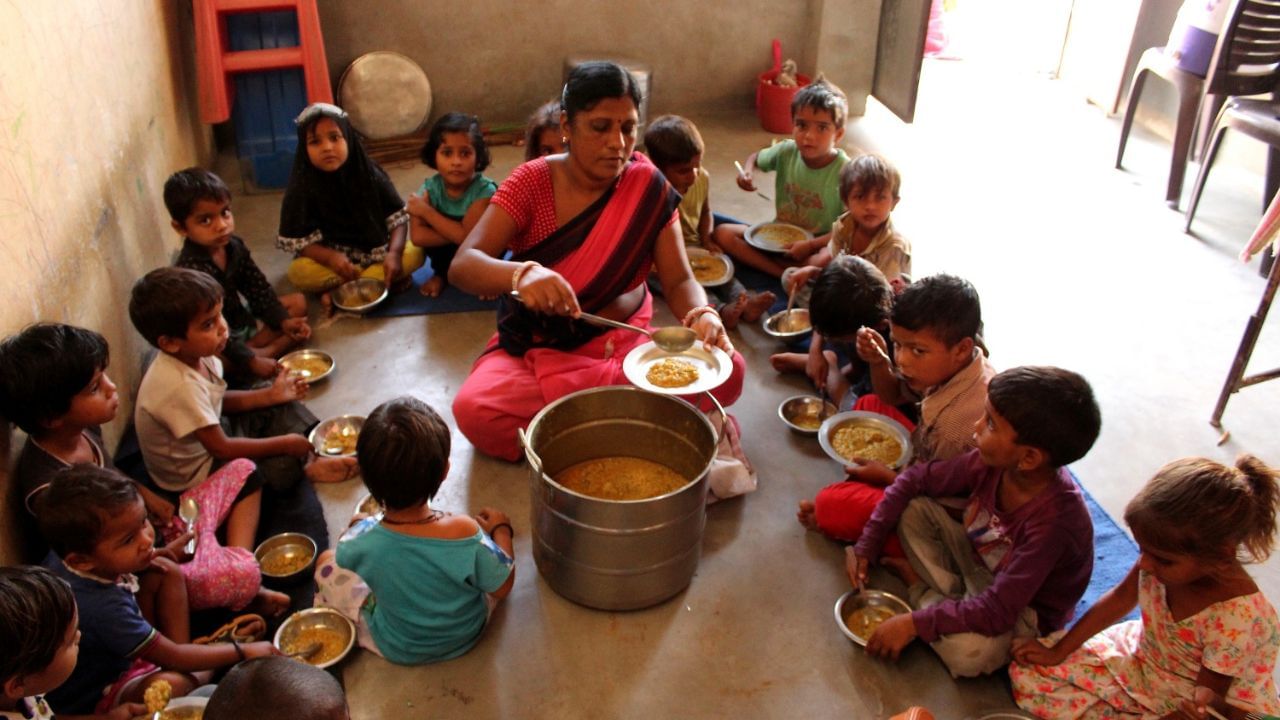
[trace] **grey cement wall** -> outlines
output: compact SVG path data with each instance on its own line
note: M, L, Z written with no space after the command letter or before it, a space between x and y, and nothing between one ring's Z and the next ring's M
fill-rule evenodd
M804 75L821 70L848 93L852 115L862 114L875 60L875 40L881 0L801 0L789 3L743 0L734 3L691 0L653 0L642 2L546 0L534 3L505 0L458 0L446 3L423 0L379 0L375 2L320 0L318 4L331 73L335 83L349 63L364 53L390 49L412 58L425 70L433 87L433 118L453 109L478 114L489 124L521 123L534 108L560 92L564 58L591 52L630 58L649 64L652 74L650 113L754 112L754 91L757 75L771 67L770 40L782 40L784 56L796 59Z

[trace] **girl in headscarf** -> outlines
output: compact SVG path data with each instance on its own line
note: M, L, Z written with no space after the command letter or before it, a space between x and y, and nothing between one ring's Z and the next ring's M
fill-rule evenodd
M367 155L345 111L328 103L311 104L296 119L298 142L293 168L283 201L277 247L296 255L287 272L290 281L302 292L322 293L322 304L329 307L329 291L343 283L361 277L377 278L390 287L407 286L410 274L424 264L424 251L407 243L409 217L403 201L383 169Z

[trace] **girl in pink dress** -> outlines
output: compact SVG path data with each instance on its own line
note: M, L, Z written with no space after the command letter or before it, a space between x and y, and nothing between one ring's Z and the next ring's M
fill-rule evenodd
M1014 649L1015 661L1010 667L1014 696L1020 706L1042 718L1200 718L1206 702L1228 718L1244 718L1247 711L1278 714L1280 707L1273 675L1280 643L1280 626L1276 613L1242 565L1242 559L1261 561L1272 552L1276 530L1277 474L1254 456L1244 455L1232 468L1204 458L1187 458L1166 465L1127 506L1124 517L1140 547L1140 558L1123 581L1100 599L1064 637L1025 641ZM1141 610L1141 619L1113 625L1137 604Z

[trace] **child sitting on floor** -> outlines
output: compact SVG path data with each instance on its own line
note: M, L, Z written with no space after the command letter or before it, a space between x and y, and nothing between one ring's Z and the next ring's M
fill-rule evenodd
M421 151L422 162L438 172L424 181L418 193L410 196L408 203L411 243L424 249L431 262L433 275L420 289L421 294L436 298L446 285L447 273L459 246L480 218L497 188L497 183L481 174L490 165L490 155L477 117L453 111L436 120Z
M1267 559L1274 547L1278 498L1277 473L1254 456L1244 455L1231 467L1203 458L1187 458L1166 464L1127 506L1124 515L1142 554L1121 583L1103 595L1062 638L1051 636L1039 642L1029 639L1016 646L1010 672L1015 700L1025 709L1043 718L1166 717L1181 712L1190 717L1203 717L1206 703L1233 720L1249 717L1280 715L1274 675L1280 644L1280 624L1275 610L1242 565L1241 557L1257 562ZM1142 619L1115 624L1137 605Z
M174 696L185 695L208 678L190 673L228 666L246 658L275 654L270 642L206 645L178 643L159 632L139 613L136 574L150 567L155 557L154 537L143 503L133 483L116 471L89 465L77 465L56 476L37 504L41 528L56 552L45 561L46 566L71 586L79 612L81 635L79 661L67 681L47 696L56 713L106 713L118 704L140 702L148 686L160 680L168 681Z
M409 218L403 201L383 169L368 156L345 111L327 103L317 103L306 108L296 119L298 142L293 166L282 204L277 247L296 255L288 270L289 280L303 293L321 293L321 301L327 310L332 309L329 291L350 280L368 276L384 282L388 288L401 289L411 283L410 275L425 263L423 250L407 242Z
M357 623L359 644L397 664L414 665L450 659L468 652L478 640L495 605L510 592L515 576L512 526L504 512L484 507L474 517L455 515L429 506L449 472L450 431L437 412L413 397L401 397L378 406L366 420L357 442L357 456L365 484L385 511L378 516L356 520L335 549L322 553L317 562L317 604L335 608Z
M67 583L43 567L26 566L22 567L0 567L0 646L7 650L0 662L0 682L4 685L0 698L0 717L9 720L53 720L54 714L43 696L67 680L77 663L80 640L75 599ZM127 703L98 718L105 720L128 720L146 712L145 704ZM59 713L60 720L76 720L71 716Z
M839 186L840 172L849 159L845 151L837 146L844 133L848 99L840 89L824 80L819 79L797 91L792 101L793 138L751 154L737 180L739 187L747 191L757 191L753 176L754 170L776 171L775 189L776 221L800 226L825 244L832 225L843 209ZM749 245L745 240L746 224L724 224L715 230L714 241L738 261L779 278L785 267L805 259L809 253L788 251L780 260Z
M678 208L683 236L687 247L699 247L717 254L724 251L712 240L713 227L738 221L711 212L709 201L710 177L702 163L705 146L696 126L685 118L674 115L663 115L646 126L644 137L645 151L675 190L683 196ZM709 288L720 302L717 306L725 328L736 328L739 318L755 323L772 305L776 298L773 292L750 293L735 277L729 281Z
M953 460L916 464L890 484L855 546L847 550L847 569L852 584L863 587L870 565L880 558L885 540L895 528L908 560L885 560L906 582L913 612L888 618L874 630L865 647L871 655L894 659L916 636L931 644L955 678L991 673L1009 663L1012 639L1054 633L1065 626L1088 585L1093 565L1093 526L1081 491L1065 466L1087 454L1100 430L1100 413L1088 383L1078 374L1052 367L1020 367L998 374L990 381L984 415L973 427L977 448ZM966 497L962 520L955 520L938 498Z
M230 338L222 356L227 366L229 382L249 386L255 378L273 378L278 367L274 360L311 336L305 296L299 292L278 296L252 257L245 243L236 234L230 191L220 177L197 166L174 173L165 182L163 197L175 231L184 238L176 265L204 272L217 279L224 289L223 313L230 328Z
M343 688L334 676L320 668L285 657L272 656L252 659L236 665L219 681L204 710L203 720L264 720L278 717L279 708L287 708L290 720L349 720L349 711Z
M894 352L892 362L882 333L868 327L857 331L856 348L859 359L868 364L874 394L860 397L853 409L877 412L893 418L911 430L912 464L958 457L973 448L973 424L982 417L988 380L996 373L978 344L982 327L980 302L975 287L961 278L937 274L909 285L894 301L890 324ZM897 474L883 462L854 458L845 469L847 480L824 487L812 501L801 501L798 516L802 524L837 539L852 540L858 537L887 486ZM896 406L919 401L919 425L898 411ZM896 540L891 540L887 552L897 556Z
M539 107L528 119L525 136L525 154L524 158L526 162L543 156L565 152L566 146L563 132L560 127L561 119L561 108L559 99L553 99Z
M808 285L834 257L846 254L866 258L882 272L896 292L901 292L910 281L911 267L911 244L894 229L890 216L900 200L901 177L897 169L885 159L875 155L862 155L846 164L840 175L840 193L847 211L838 217L833 225L829 241L812 240L796 243L791 249L798 254L809 253L802 266L787 268L782 274L782 285L789 294L796 295L795 304L800 307L807 306L809 299Z
M297 399L306 395L305 381L279 373L270 387L245 391L228 391L217 355L225 346L229 333L222 312L222 288L210 275L183 268L169 267L151 271L134 285L129 307L130 316L139 333L160 350L145 373L136 400L135 425L146 468L157 493L176 505L182 496L197 500L201 520L195 567L184 567L184 573L214 563L224 570L226 597L192 602L199 607L243 607L256 596L269 614L281 613L288 605L288 596L260 588L253 556L264 482L275 491L290 489L305 477L320 481L344 479L354 473L353 458L314 458L311 442L303 435L317 420ZM213 531L225 524L226 549L242 551L205 556L199 546L215 542ZM222 411L242 414L223 427Z
M804 372L817 389L829 397L840 407L844 407L846 395L867 392L867 365L857 357L854 343L857 331L866 326L884 334L889 331L888 319L893 306L893 290L879 269L863 258L853 255L841 255L825 266L815 281L809 311L813 329L808 354L796 352L777 353L769 357L773 368L779 372Z

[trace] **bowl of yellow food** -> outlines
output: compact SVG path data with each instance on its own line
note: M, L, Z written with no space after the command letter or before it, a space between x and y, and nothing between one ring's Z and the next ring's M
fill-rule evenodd
M296 582L304 578L309 578L314 565L317 553L317 546L313 539L302 533L287 532L271 536L258 545L254 554L260 566L263 578L281 584Z
M361 514L371 516L383 511L383 507L379 501L370 494L366 494L359 502L356 507L355 511Z
M778 414L783 423L792 430L798 433L812 436L816 435L823 421L837 412L837 407L831 402L815 396L800 395L788 398L779 405Z
M818 436L821 447L832 459L844 465L849 465L855 460L875 460L895 469L902 467L910 458L912 449L909 432L901 424L886 416L864 411L846 411L827 418L818 430Z
M193 697L185 696L170 700L163 710L159 711L158 720L202 720L205 707L209 699L205 697ZM149 715L148 718L154 717Z
M341 310L359 314L365 313L373 309L386 299L388 295L388 289L383 281L372 278L359 278L343 284L333 290L331 296L334 306Z
M274 645L280 651L319 668L327 668L339 662L351 652L356 640L356 628L350 619L333 609L325 607L316 607L292 613L279 627L274 637Z
M337 366L332 356L325 352L313 349L305 349L289 353L281 357L278 361L286 373L299 376L308 383L318 382L332 373Z
M766 317L763 321L762 328L767 335L784 340L790 340L800 338L812 331L812 327L809 310L805 308L793 308L789 311L785 310Z
M894 595L883 591L865 588L861 591L852 590L841 596L836 602L834 608L835 619L843 634L853 642L864 647L876 628L886 620L896 615L911 612L911 607L902 599Z
M311 431L308 438L311 442L317 454L323 457L352 457L356 455L356 448L359 435L365 420L365 416L353 415L344 415L324 420L316 425Z
M715 253L699 247L687 247L686 251L689 263L695 279L701 285L705 287L715 287L731 281L735 273L733 263L728 255Z
M812 240L813 234L798 226L783 222L770 222L760 223L749 228L744 232L744 238L747 243L761 250L779 253L787 251L790 247L798 242Z

